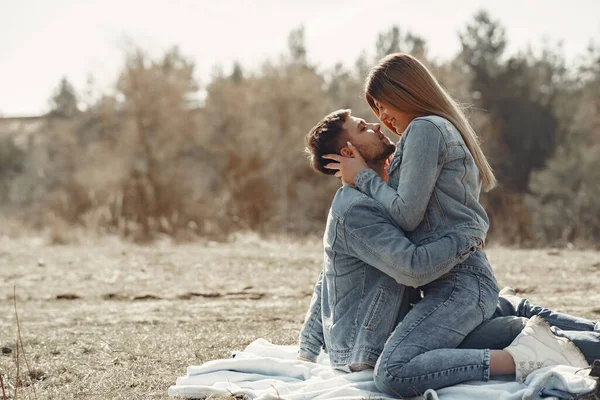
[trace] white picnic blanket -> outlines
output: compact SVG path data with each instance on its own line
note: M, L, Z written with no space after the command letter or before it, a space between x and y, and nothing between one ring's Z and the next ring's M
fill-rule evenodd
M233 353L230 359L214 360L199 366L188 366L187 375L177 379L176 384L168 389L169 396L189 398L202 398L224 396L236 396L259 400L360 399L393 399L378 391L372 379L372 370L351 373L347 373L331 368L326 354L321 354L317 363L312 363L296 360L297 346L284 346L274 345L263 339L257 339L242 352ZM471 382L437 390L428 390L419 398L427 400L475 400L488 399L511 400L561 399L560 394L570 393L575 395L593 392L598 381L588 376L587 371L568 366L556 366L541 369L531 374L524 384L505 381ZM546 395L555 393L560 397Z

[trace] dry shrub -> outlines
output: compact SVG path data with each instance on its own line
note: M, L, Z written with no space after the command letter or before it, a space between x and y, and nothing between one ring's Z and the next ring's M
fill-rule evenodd
M317 188L303 185L304 182L315 182L319 180L317 174L311 171L303 154L303 137L321 117L332 110L323 90L324 84L321 76L306 66L289 63L284 60L278 65L266 64L260 74L237 81L226 78L217 79L208 88L205 112L211 128L203 143L214 153L218 164L218 185L213 192L225 200L223 206L226 213L223 223L232 222L235 227L265 232L309 233L315 225L322 225L329 203L320 203L324 189L331 188L331 194L340 183L329 177L327 185ZM316 219L311 211L315 207L322 211Z
M600 235L600 174L600 145L580 146L565 145L559 149L545 170L535 173L532 177L530 185L532 193L527 199L527 203L532 211L533 217L533 226L538 242L550 245L561 246L570 243L586 246L598 247L597 239Z
M174 49L159 60L151 60L139 50L128 55L126 67L119 80L118 88L125 101L105 98L78 119L68 139L55 132L56 139L49 149L56 148L50 164L52 173L48 183L48 209L56 216L71 224L81 225L106 233L116 233L139 240L150 240L157 234L177 235L181 230L196 232L209 212L196 205L201 197L198 188L197 168L202 166L202 160L197 159L204 154L197 141L196 112L189 107L187 94L196 90L192 65Z
M484 207L487 211L490 221L490 230L488 234L489 241L495 244L527 246L532 244L533 237L533 233L531 229L531 218L529 210L525 205L523 195L505 190L499 190L497 189L481 196L481 200Z
M237 231L254 231L264 235L318 235L322 232L328 208L340 181L311 171L303 154L303 137L316 122L334 109L352 107L354 115L375 120L360 91L370 62L363 53L352 71L340 65L327 72L307 63L302 29L290 34L290 52L274 62L266 62L259 70L247 74L238 63L230 76L217 72L199 99L193 64L175 48L155 60L137 48L129 53L113 93L91 102L85 112L57 113L63 117L49 117L43 129L19 140L26 150L24 159L11 150L14 143L0 141L0 169L7 167L13 172L0 176L3 203L24 208L29 226L47 230L54 243L71 242L76 235L65 234L74 227L104 234L115 234L141 241L166 236L184 241L205 237L224 241ZM486 40L472 42L474 54L487 55L491 70L487 72L461 54L448 63L423 60L459 102L478 106L469 110L469 117L483 141L484 149L500 180L500 187L480 197L492 221L488 238L492 242L521 245L557 243L580 240L594 244L598 237L596 178L599 103L597 59L588 64L590 69L576 83L566 80L559 60L551 54L537 58L528 53L505 61L486 50ZM555 121L560 121L560 133L582 132L590 137L589 143L573 143L574 148L558 150L551 158ZM393 29L381 37L393 44L398 31ZM540 89L554 78L559 79L548 94ZM68 108L73 105L70 90L63 90ZM535 121L551 121L550 129ZM423 45L415 35L413 45Z

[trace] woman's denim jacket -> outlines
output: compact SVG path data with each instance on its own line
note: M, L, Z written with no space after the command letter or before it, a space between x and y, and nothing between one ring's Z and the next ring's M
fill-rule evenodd
M479 202L481 183L477 166L460 133L449 121L439 116L432 115L414 119L409 125L402 137L388 169L389 180L387 184L371 169L362 170L356 177L355 184L359 190L384 205L396 222L413 242L419 244L426 243L450 232L455 232L476 237L484 241L489 225L487 214Z
M418 287L437 279L476 250L478 242L474 237L451 233L423 246L415 246L405 235L382 205L350 186L342 186L335 195L328 217L324 239L324 261L323 270L315 287L313 297L300 336L300 356L313 362L324 348L328 353L333 367L343 367L354 364L374 365L387 338L408 310L407 289L404 285Z

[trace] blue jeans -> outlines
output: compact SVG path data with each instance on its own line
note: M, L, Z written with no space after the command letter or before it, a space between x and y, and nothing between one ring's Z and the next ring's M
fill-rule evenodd
M488 268L459 264L444 276L421 288L425 295L406 316L389 338L375 367L374 380L379 390L385 393L402 397L411 397L422 393L428 389L435 389L452 385L469 380L488 380L490 351L486 349L456 349L469 333L495 312L498 300L498 289L495 281Z
M537 314L551 325L554 334L570 339L581 351L591 365L595 359L600 359L600 323L558 312L539 306L533 305L526 299L511 295L501 295L496 310L491 319L485 322L470 333L460 345L459 348L482 349L503 349L508 346L521 331L528 319Z

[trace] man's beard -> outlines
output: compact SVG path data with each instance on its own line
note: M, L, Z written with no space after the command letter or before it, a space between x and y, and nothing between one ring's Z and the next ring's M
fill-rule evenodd
M389 144L383 143L384 147L375 154L372 146L359 145L355 145L355 146L363 158L367 162L376 162L384 160L387 160L390 155L394 153L396 146L393 144Z
M393 144L384 144L384 148L381 152L380 154L373 158L373 161L376 161L387 160L391 154L392 155L395 151L397 147Z

